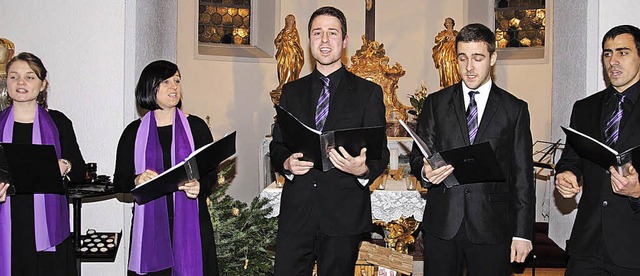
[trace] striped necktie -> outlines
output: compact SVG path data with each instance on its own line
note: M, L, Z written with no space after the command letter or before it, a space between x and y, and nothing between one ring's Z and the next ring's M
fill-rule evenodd
M317 104L315 118L316 129L322 132L329 111L330 89L330 79L321 75L320 79L323 83L323 87L319 98Z
M475 95L480 92L474 91L470 91L469 94L470 100L466 114L467 116L467 123L469 132L469 136L470 144L473 144L478 130L478 111L477 104L475 100Z
M608 146L613 147L617 141L619 136L619 131L620 123L623 113L623 105L625 97L623 94L617 93L616 92L617 106L615 110L607 121L605 125L604 131L605 137L605 142Z

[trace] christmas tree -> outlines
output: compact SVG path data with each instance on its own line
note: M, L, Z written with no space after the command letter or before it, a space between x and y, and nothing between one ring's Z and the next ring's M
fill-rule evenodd
M266 207L269 199L254 198L249 205L226 194L231 182L234 172L234 163L229 163L218 174L218 184L209 199L208 205L214 229L220 275L272 275L275 255L272 249L275 244L277 227L277 218L265 218L272 211L272 207Z

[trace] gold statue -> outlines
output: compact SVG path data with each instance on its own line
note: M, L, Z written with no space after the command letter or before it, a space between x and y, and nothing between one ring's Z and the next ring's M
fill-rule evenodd
M446 29L438 33L434 40L436 44L432 49L432 55L435 65L438 70L440 78L440 85L442 88L450 86L461 81L460 77L457 60L455 38L459 31L454 30L455 22L452 18L446 18L444 24Z
M6 76L6 68L5 68L10 59L13 57L15 49L14 43L5 38L0 38L0 76Z
M284 84L297 79L304 63L304 52L301 46L298 32L296 26L295 15L290 14L285 17L285 26L276 37L274 41L277 51L276 56L278 73L279 85L277 90L281 90Z
M6 70L6 66L13 56L15 52L15 47L14 43L9 40L5 38L0 38L0 110L3 110L10 105L9 97L8 96L8 92L6 89L6 78L7 74Z
M358 76L378 84L381 86L384 94L384 103L386 108L387 136L396 137L402 136L401 127L398 122L399 119L406 120L407 112L410 108L398 100L396 92L398 85L399 78L405 75L405 72L400 64L396 62L393 66L389 66L389 59L384 48L384 45L376 41L368 41L363 34L362 38L363 44L359 50L351 57L351 66L346 69Z

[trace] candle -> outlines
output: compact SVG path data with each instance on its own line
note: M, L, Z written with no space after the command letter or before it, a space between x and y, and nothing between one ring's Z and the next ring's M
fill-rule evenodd
M398 168L398 150L397 148L394 148L390 149L390 169L393 170L397 170Z

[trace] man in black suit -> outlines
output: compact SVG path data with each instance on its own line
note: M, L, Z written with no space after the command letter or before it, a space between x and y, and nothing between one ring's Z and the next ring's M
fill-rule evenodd
M620 174L614 167L605 169L584 158L568 144L565 148L556 168L556 188L563 197L570 198L581 191L580 180L584 189L579 200L578 210L567 249L569 256L569 262L565 275L640 275L640 187L636 170L632 166L621 168ZM640 29L634 26L622 25L613 28L606 33L602 42L602 62L610 83L606 89L574 103L570 123L571 127L621 152L640 144L640 109L636 105L640 91Z
M489 142L505 177L505 182L472 183L448 188L440 183L455 170L451 165L433 169L414 144L411 154L411 171L429 187L423 221L424 239L424 275L461 275L465 261L470 275L510 275L510 261L523 262L532 248L535 201L533 180L532 141L530 130L530 121L527 103L519 99L492 83L490 74L497 57L495 50L495 34L482 24L470 24L461 29L456 38L456 46L461 82L427 96L418 120L417 133L426 143L433 153L484 142Z
M271 162L275 169L287 177L282 193L276 249L275 275L311 275L314 263L318 263L318 275L353 275L362 233L370 232L372 224L369 185L384 171L389 159L389 153L384 139L382 159L367 161L365 147L358 156L350 156L342 147L329 151L329 157L335 168L325 172L313 168L313 163L301 160L302 153L292 152L285 147L278 123L273 129L273 140L270 145ZM380 86L348 72L341 63L341 58L348 41L346 19L341 11L332 7L318 8L311 16L308 25L311 52L316 61L316 68L312 73L298 80L285 84L280 100L280 105L307 125L323 131L370 126L382 126L386 124L382 90Z

